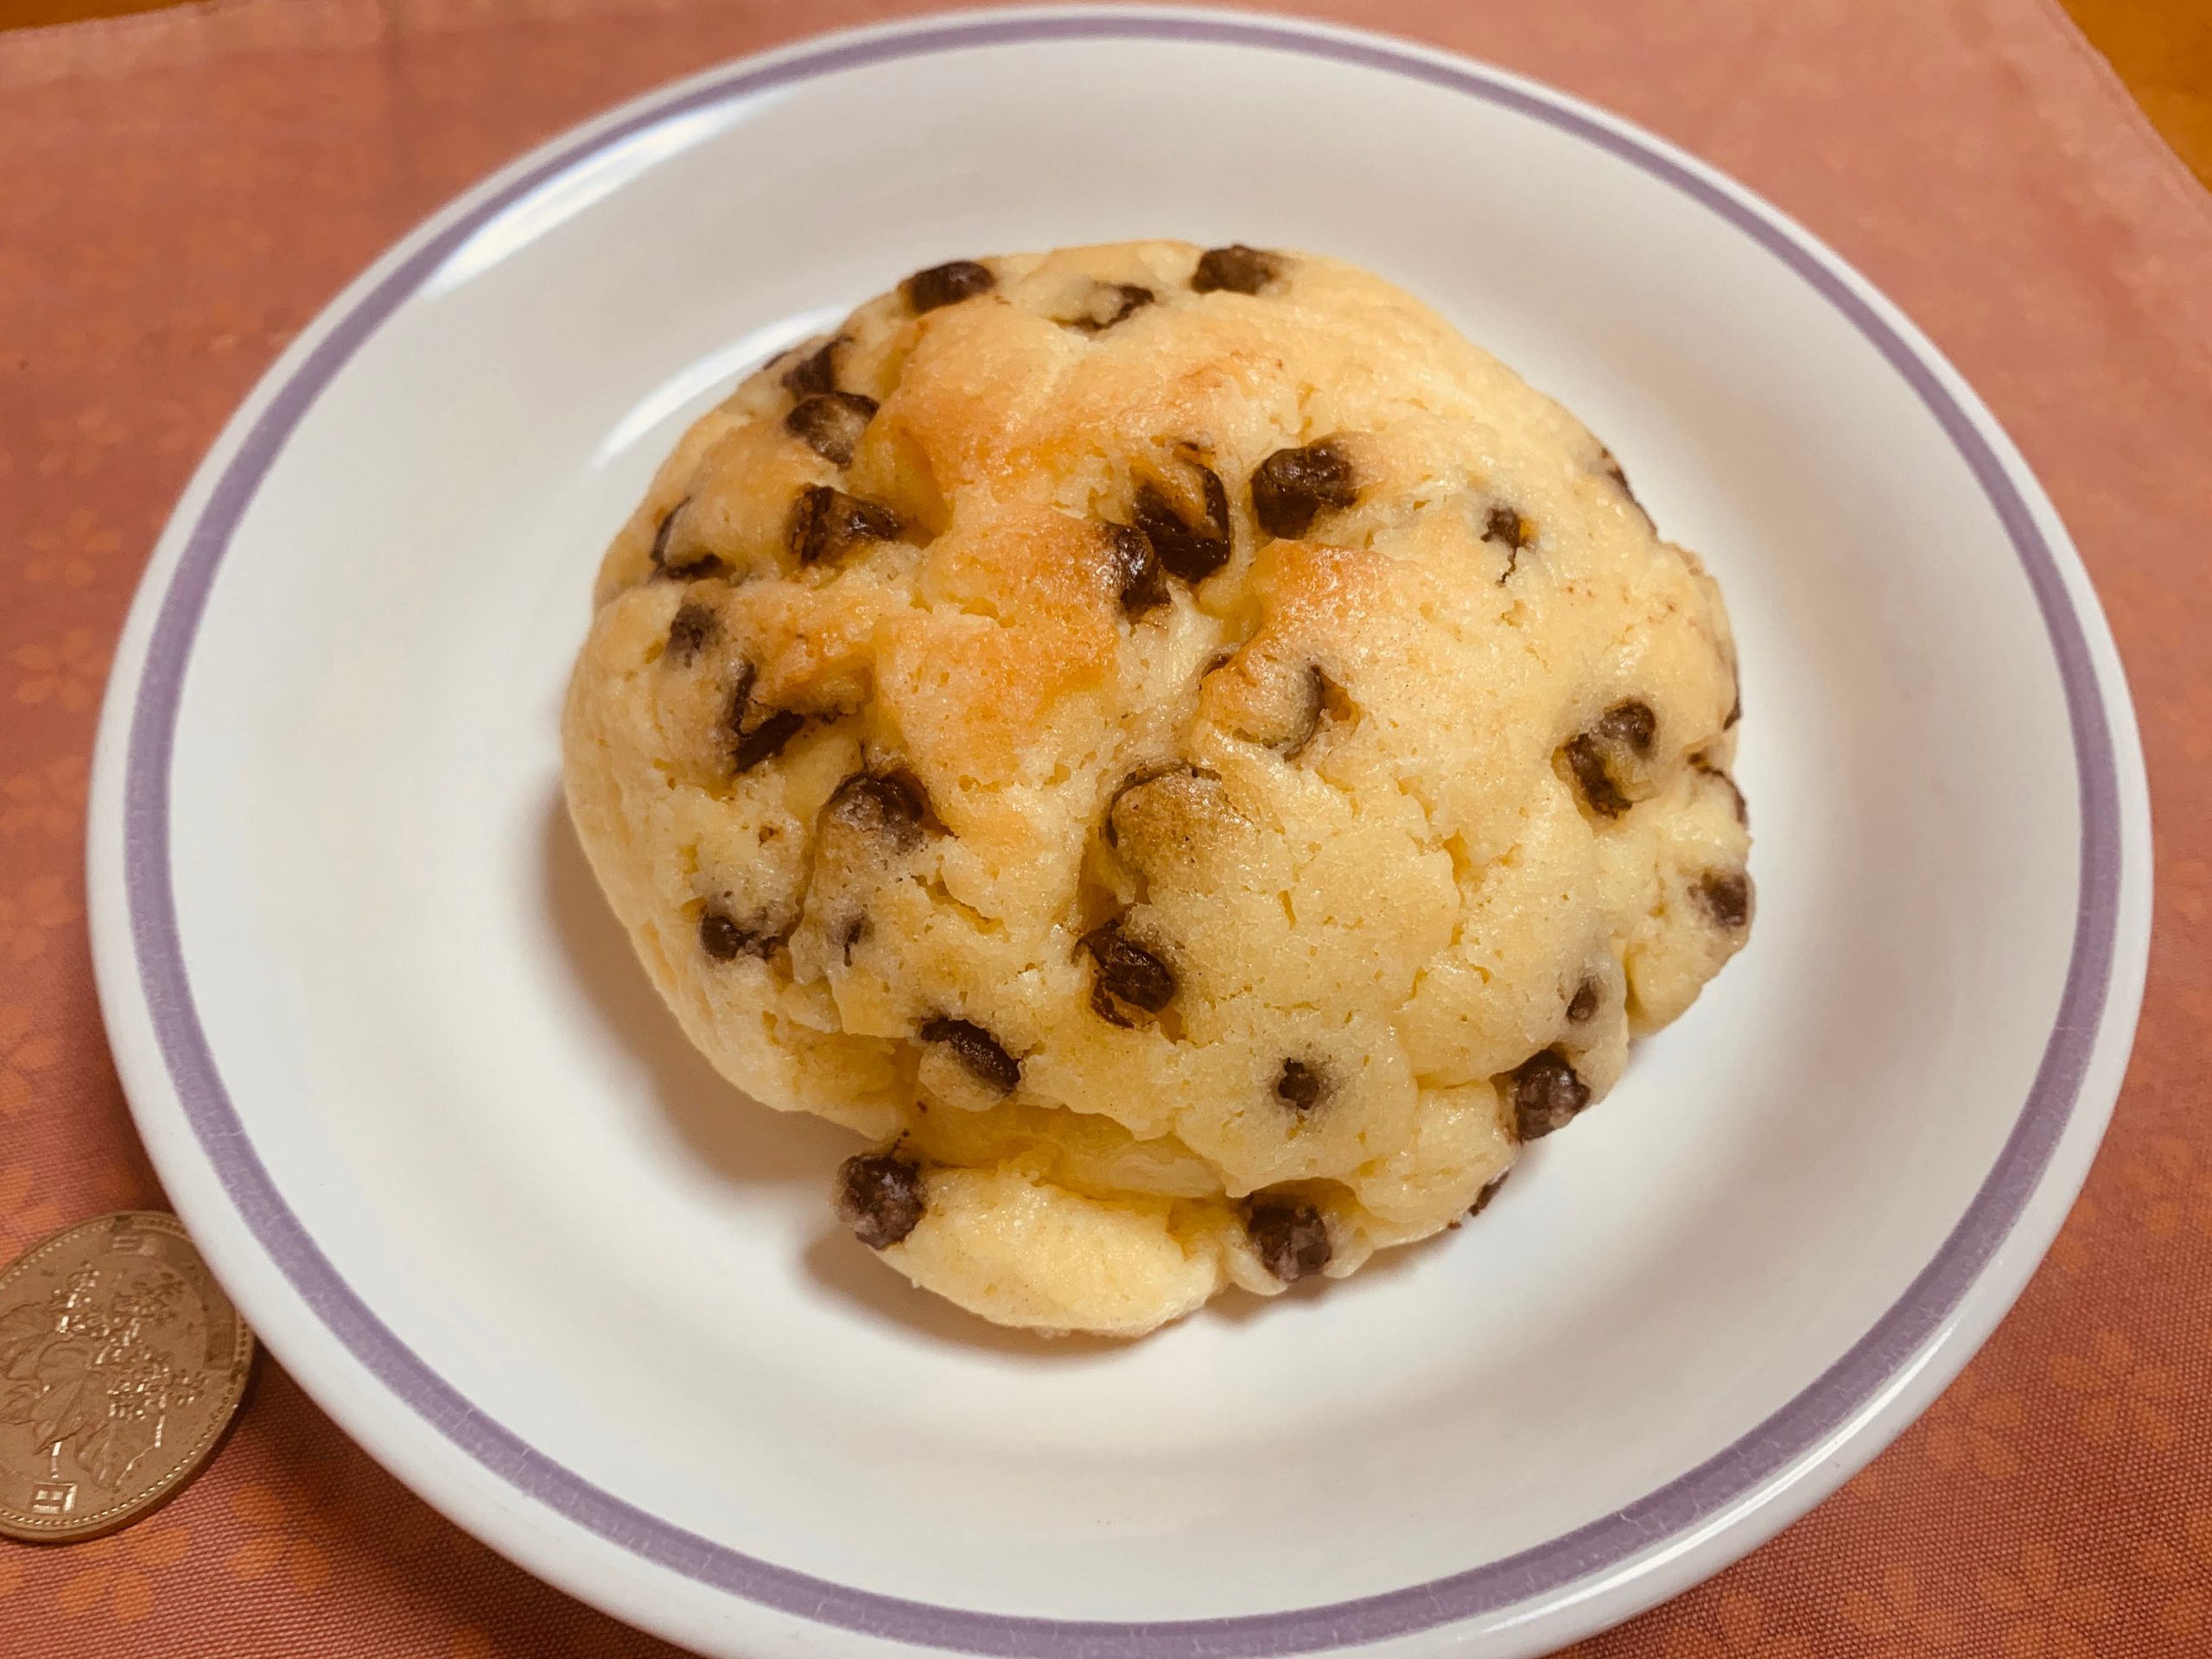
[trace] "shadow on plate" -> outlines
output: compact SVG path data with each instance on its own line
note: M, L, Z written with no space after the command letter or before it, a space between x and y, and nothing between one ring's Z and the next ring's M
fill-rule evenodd
M657 1103L687 1147L720 1178L739 1185L796 1187L828 1217L827 1191L836 1166L861 1144L847 1130L805 1114L777 1112L747 1099L693 1047L644 971L624 931L608 907L575 835L558 792L548 799L543 820L542 845L546 907L570 969L607 1030L644 1066ZM1039 1362L1123 1351L1123 1343L1078 1336L1052 1339L994 1325L909 1283L904 1277L868 1259L864 1248L836 1226L828 1226L804 1250L802 1263L815 1283L868 1317L937 1341Z
M548 800L542 823L546 907L575 976L608 1031L645 1067L658 1103L688 1148L719 1175L736 1184L826 1188L831 1169L855 1147L851 1135L819 1118L772 1111L749 1101L694 1048L651 982L598 886L569 822L563 799L556 793Z

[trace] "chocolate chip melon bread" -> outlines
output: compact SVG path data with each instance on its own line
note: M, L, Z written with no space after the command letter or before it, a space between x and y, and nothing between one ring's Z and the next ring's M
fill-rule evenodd
M830 1183L836 1213L889 1268L991 1320L1041 1330L1141 1334L1232 1286L1265 1295L1440 1231L1484 1205L1527 1141L1564 1128L1619 1077L1630 1035L1673 1020L1745 941L1753 910L1744 804L1729 775L1738 698L1722 600L1694 555L1659 538L1609 452L1570 416L1404 294L1351 265L1306 254L1147 242L953 263L922 271L747 382L688 431L606 555L564 717L566 790L582 845L645 967L694 1044L757 1100L838 1121L869 1141Z

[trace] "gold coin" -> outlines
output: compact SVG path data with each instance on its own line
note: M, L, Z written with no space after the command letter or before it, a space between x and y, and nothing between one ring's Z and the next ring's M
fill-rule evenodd
M78 1224L33 1247L0 1274L0 1535L29 1541L73 1541L106 1534L149 1512L183 1487L213 1450L244 1395L254 1341L174 1216L129 1211Z

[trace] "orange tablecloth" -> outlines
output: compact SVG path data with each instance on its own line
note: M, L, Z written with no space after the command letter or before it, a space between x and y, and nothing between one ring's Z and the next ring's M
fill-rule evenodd
M1625 112L1736 173L1809 223L1904 304L1984 391L2051 489L2095 576L2128 662L2149 751L2158 821L2158 929L2142 1034L2113 1132L2057 1249L1987 1350L1922 1423L1835 1498L1732 1572L1582 1650L1608 1659L2193 1656L2212 1653L2212 1126L2202 1096L2212 1039L2212 204L2050 0L1560 0L1335 2L1306 7L1433 41L1544 77ZM80 888L86 762L110 643L156 532L199 453L283 342L380 247L474 177L568 124L678 73L804 32L907 9L884 0L243 0L0 37L0 1259L67 1219L160 1198L127 1118L93 1005ZM0 1543L0 1653L49 1656L628 1656L669 1652L540 1586L438 1519L350 1446L276 1366L265 1363L238 1431L204 1478L157 1517L108 1541L41 1552Z

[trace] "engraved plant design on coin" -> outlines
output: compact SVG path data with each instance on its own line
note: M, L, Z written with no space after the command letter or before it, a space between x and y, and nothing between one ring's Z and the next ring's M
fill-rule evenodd
M135 1211L82 1224L34 1248L0 1277L0 1532L27 1539L84 1538L123 1524L151 1508L182 1484L210 1450L243 1394L252 1341L173 1217Z
M171 1410L197 1402L203 1391L200 1379L164 1359L158 1344L176 1336L184 1300L181 1283L173 1279L139 1286L104 1300L101 1269L86 1268L74 1274L41 1302L12 1309L0 1316L0 1422L30 1425L34 1445L44 1445L51 1474L58 1475L62 1449L72 1446L77 1461L103 1485L118 1485L149 1452L160 1449Z

